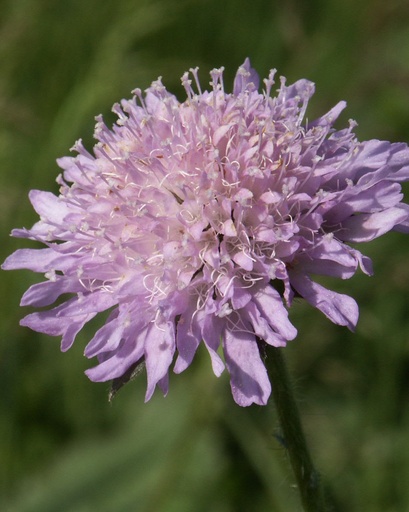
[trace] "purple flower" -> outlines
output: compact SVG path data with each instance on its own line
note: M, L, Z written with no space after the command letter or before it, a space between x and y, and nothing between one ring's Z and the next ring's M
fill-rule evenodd
M237 72L232 95L224 91L222 68L211 71L211 92L201 90L196 69L190 71L196 84L193 88L187 72L181 78L188 97L182 104L158 80L143 94L137 88L132 99L113 106L118 120L111 130L97 117L94 154L89 154L80 141L73 146L78 156L61 158L60 196L32 189L29 199L41 219L30 229L15 229L11 235L41 241L47 248L18 250L3 263L3 269L27 269L44 273L46 280L27 289L20 304L38 307L51 306L61 295L72 294L57 306L27 315L20 323L36 331L62 337L62 351L69 349L83 326L100 312L109 311L109 317L85 348L86 357L98 357L98 365L86 372L92 381L118 380L139 362L146 361L148 401L157 385L167 394L169 369L175 357L174 371L179 374L189 366L201 341L207 348L216 377L227 367L234 399L239 405L266 404L272 388L259 352L261 342L281 348L298 333L289 320L287 310L295 294L303 297L333 322L353 329L358 319L358 306L351 297L329 290L312 280L315 274L349 278L360 268L371 275L371 261L348 243L369 241L395 228L408 232L409 209L402 201L400 181L409 179L409 150L406 145L374 140L358 142L353 132L354 123L337 132L332 126L345 106L343 101L313 123L304 119L308 102L314 92L314 84L303 79L288 87L282 78L277 96L271 97L275 71L265 80L263 93L258 92L259 80L247 59Z

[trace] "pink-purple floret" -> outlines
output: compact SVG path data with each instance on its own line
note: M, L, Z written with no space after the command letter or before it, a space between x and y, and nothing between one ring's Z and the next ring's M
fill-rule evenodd
M367 274L372 274L371 260L347 243L369 241L393 229L407 232L409 212L398 183L409 179L409 150L406 144L374 140L358 142L353 132L355 124L350 120L348 128L338 131L332 127L346 103L340 102L329 112L311 123L304 118L307 104L314 92L314 84L303 79L288 87L282 78L276 97L271 97L275 71L264 81L264 91L258 93L258 77L247 58L236 74L233 95L224 92L223 69L211 71L212 90L202 92L195 68L181 78L188 97L182 104L158 80L143 94L135 89L133 98L113 107L119 119L111 130L97 117L94 154L90 154L79 140L73 148L78 155L57 160L63 172L58 178L60 196L33 189L29 198L40 219L31 229L15 229L11 235L41 241L46 249L19 249L4 262L3 269L27 269L45 274L46 280L29 288L21 300L22 306L49 307L64 293L73 296L55 307L29 314L20 323L38 332L62 337L62 351L69 350L82 327L100 312L109 311L108 319L86 346L85 356L98 358L98 365L85 372L92 381L105 381L119 378L138 361L145 360L147 373L146 401L150 399L157 385L167 394L169 369L176 356L173 372L180 373L191 364L199 344L203 342L209 353L214 373L219 376L227 366L234 400L240 405L266 404L272 390L260 352L260 340L279 348L298 334L287 315L295 293L323 312L332 322L354 329L358 319L358 306L351 297L327 289L313 280L315 274L349 279L359 267Z

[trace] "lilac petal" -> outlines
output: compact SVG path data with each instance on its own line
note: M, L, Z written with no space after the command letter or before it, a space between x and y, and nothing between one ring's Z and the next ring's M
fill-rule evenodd
M338 118L341 113L346 107L346 101L340 101L336 106L332 108L329 112L313 121L308 124L308 128L312 128L316 126L323 126L332 125Z
M280 335L273 331L266 318L262 316L256 305L251 301L244 309L242 316L248 319L253 329L255 334L261 339L267 343L273 346L278 347L286 345L286 340Z
M82 316L78 321L71 321L64 333L63 333L60 347L62 352L65 352L71 348L74 343L77 334L81 331L85 324L91 320L96 316L96 313L86 315Z
M174 325L169 321L167 324L159 327L152 323L148 328L145 338L145 357L148 383L145 398L145 402L151 398L155 389L157 383L163 379L167 374L172 361L175 349L174 332Z
M374 239L393 229L394 227L407 219L408 215L405 211L400 208L395 207L380 212L369 214L360 214L351 217L342 223L342 228L337 234L340 239L350 242L366 242Z
M1 267L3 270L26 269L36 272L46 272L55 268L54 263L62 256L53 250L48 248L42 249L18 249L5 260Z
M243 252L238 252L232 256L232 260L240 267L247 271L251 272L253 269L253 262L251 258Z
M217 146L221 140L234 125L230 123L230 124L221 125L221 126L216 129L213 135L212 140L214 146Z
M312 249L308 251L308 255L313 259L328 259L346 267L350 267L356 269L356 259L351 255L350 248L341 243L331 235L324 236L318 241Z
M2 266L3 270L26 269L43 273L59 270L63 272L78 268L80 260L83 265L88 261L92 261L97 267L101 262L98 257L91 255L82 255L74 252L76 249L70 242L51 247L42 249L18 249L6 259Z
M348 279L354 275L358 264L357 259L353 256L351 248L339 242L332 236L324 236L318 241L314 247L298 257L298 262L305 273L312 273L337 277L344 279Z
M169 389L169 374L167 373L163 378L159 380L157 384L160 389L165 397L167 396Z
M271 386L266 369L261 360L257 343L253 334L246 332L232 332L226 328L224 338L224 350L227 368L230 373L232 394L237 404L241 406L249 406L254 403L261 405L266 405L271 392Z
M79 292L84 289L77 279L64 278L53 281L52 280L32 285L24 294L19 305L24 306L31 305L29 306L43 307L54 303L59 296L65 293L74 293Z
M72 298L72 299L50 310L33 313L26 316L20 322L21 325L29 327L37 332L41 332L53 336L62 335L69 325L73 320L73 317L67 318L59 318L59 315L68 307L72 304L77 302L77 298ZM78 317L86 316L77 312Z
M254 85L254 89L258 89L259 85L259 77L256 71L251 67L249 58L246 58L244 62L240 67L238 71L234 80L233 93L236 97L240 93L245 91L248 85L252 83Z
M387 163L378 169L370 172L361 176L357 181L355 186L357 190L349 190L350 193L359 192L362 190L365 190L380 183L386 184L390 182L399 181L398 179L393 179L396 177L391 174L391 169Z
M128 337L120 348L108 354L101 363L94 367L85 371L85 373L92 382L103 382L117 378L122 376L131 366L142 358L144 353L144 334L147 330L143 330L137 337Z
M298 263L305 273L310 274L322 275L326 276L335 277L343 279L348 279L352 277L355 273L356 269L356 264L352 268L341 265L336 262L328 260L319 260L321 259L310 260L307 255L299 258Z
M102 312L117 304L116 296L104 290L99 290L94 292L88 292L88 295L81 295L63 304L63 307L56 313L56 317L60 318L67 317L71 317L85 314Z
M388 166L390 171L389 178L399 182L409 180L409 149L406 143L395 143L391 144L389 160L388 161Z
M264 241L269 243L273 243L277 242L277 236L275 230L262 225L260 226L259 226L256 233L256 237L257 241Z
M82 186L89 186L90 182L90 177L85 174L84 170L88 170L90 175L95 165L95 159L90 155L88 157L81 155L74 157L68 157L58 158L57 162L60 168L64 170L64 176L65 180L77 183Z
M359 179L357 183L359 186L375 184L381 180L386 178L391 181L407 181L409 178L409 149L407 145L403 143L391 143L387 141L380 141L376 139L364 142L359 145L360 151L356 152L355 157L351 162L352 166L348 168L356 174Z
M287 241L277 244L276 254L277 258L287 258L294 254L299 248L300 247L300 243L298 240L294 239L294 240Z
M295 83L288 86L282 86L279 96L284 96L285 102L291 99L295 99L298 103L301 99L305 101L305 108L307 100L313 96L315 89L315 84L309 80L303 79L299 79ZM284 84L286 79L282 79Z
M391 144L389 142L376 140L367 141L360 144L354 154L354 157L350 160L345 161L346 168L344 174L345 178L349 178L355 180L368 173L370 173L384 166L387 162L389 156Z
M35 210L43 220L52 220L52 222L58 224L63 223L66 216L73 213L73 206L63 201L50 192L35 190L30 190L29 197L31 202Z
M362 254L357 250L350 247L351 255L352 253L358 262L361 270L366 274L370 276L374 275L373 274L373 269L372 260L368 257Z
M189 311L181 317L187 319L182 324L182 328L181 335L188 333L188 338L179 338L179 322L177 328L177 335L178 351L183 348L176 362L174 372L179 373L189 366L197 349L200 340L202 339L209 353L214 374L219 377L224 370L225 366L217 351L220 345L222 332L225 324L223 320L214 315L216 307L213 301L209 300L201 310ZM186 342L186 346L182 345Z
M21 325L26 326L35 331L44 333L53 336L63 336L61 344L61 350L66 351L71 347L79 330L99 312L104 311L116 303L112 295L102 292L95 292L86 296L73 298L66 302L50 310L33 313L25 317L20 321Z
M393 207L401 201L403 197L401 190L401 186L397 183L389 182L391 183L380 182L373 186L364 190L359 191L353 195L343 200L326 214L326 221L332 224L336 224L343 221L352 215L358 212L363 213L371 213L381 211Z
M409 150L406 144L400 143L391 144L390 142L373 139L359 144L354 152L353 157L345 160L345 164L341 166L340 171L344 177L354 180L358 180L359 185L374 183L386 177L390 180L395 181L407 181L409 178Z
M295 272L291 272L290 276L291 284L297 291L302 296L312 305L324 313L330 320L336 324L346 326L353 331L358 321L359 310L355 300L348 296L331 291L313 281L306 275Z
M60 310L65 306L63 305L48 311L37 312L26 316L20 321L20 325L26 326L35 331L50 335L51 336L62 336L61 347L61 351L67 351L72 345L78 332L82 329L84 325L94 317L97 313L81 314L65 318L58 318L56 315L56 311Z
M194 335L192 331L192 310L190 312L181 316L177 324L176 336L176 340L178 355L174 368L174 372L178 374L185 370L191 363L193 359L201 339Z
M25 228L19 229L12 229L11 236L18 238L25 238L45 243L49 242L52 237L49 229L50 225L49 224L45 225L43 221L39 221L29 230Z
M396 231L404 233L409 233L409 205L404 203L399 204L399 208L405 212L406 212L407 216L407 218L398 224L393 227L393 230Z
M118 317L118 310L116 309L106 324L99 329L91 340L87 345L84 352L84 355L89 358L96 356L103 352L110 352L116 349L120 344L124 331L125 325L125 320L122 315Z
M246 306L251 299L252 295L248 290L243 288L235 287L234 290L234 294L231 299L232 305L235 310L240 309Z
M288 313L282 302L280 295L270 284L260 289L253 295L253 301L257 306L263 317L267 319L269 324L286 340L291 340L295 338L298 332L288 319Z
M224 327L224 322L220 318L209 315L205 315L203 319L201 331L204 343L209 353L214 374L218 377L221 375L225 368L225 366L217 351L220 345L223 327Z

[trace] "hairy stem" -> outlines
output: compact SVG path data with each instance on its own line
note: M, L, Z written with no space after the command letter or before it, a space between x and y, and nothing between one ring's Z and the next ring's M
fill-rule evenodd
M328 512L333 509L326 504L320 476L313 464L307 445L301 422L300 416L293 392L284 358L280 348L266 347L267 355L266 362L273 388L273 396L284 440L284 444L288 452L290 460L295 476L301 499L305 512Z

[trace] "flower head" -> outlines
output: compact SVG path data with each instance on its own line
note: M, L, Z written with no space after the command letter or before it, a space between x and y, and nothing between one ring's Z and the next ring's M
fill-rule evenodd
M83 326L100 312L109 311L109 317L84 349L87 357L97 356L99 364L86 372L92 381L119 379L139 362L146 361L148 401L157 385L166 393L170 365L177 374L188 368L201 341L206 345L215 375L219 376L227 366L234 398L239 405L266 404L272 389L259 351L261 342L280 347L296 337L296 329L289 320L287 312L295 293L323 312L332 322L354 329L358 318L358 304L350 297L327 289L313 280L315 273L349 279L359 267L370 275L371 261L348 243L369 241L392 229L408 230L409 209L402 201L400 182L409 179L409 148L405 145L374 140L358 142L353 132L354 123L337 132L332 126L345 106L343 101L313 123L304 119L308 102L314 92L314 85L305 79L288 86L282 77L277 95L272 97L274 70L264 82L264 92L258 92L259 80L247 59L237 72L232 95L224 90L222 68L211 71L211 91L201 91L196 68L181 78L188 98L182 103L166 90L159 78L143 95L137 88L132 99L113 106L119 120L110 130L98 116L95 133L97 142L91 155L79 141L73 146L78 155L57 160L63 172L57 180L61 187L59 196L33 189L29 198L40 219L31 229L13 230L13 236L34 239L46 245L43 249L19 249L3 263L5 269L25 268L44 273L46 280L29 288L22 298L22 305L49 306L65 293L72 297L52 308L29 314L20 323L36 331L62 337L62 351L69 349Z

